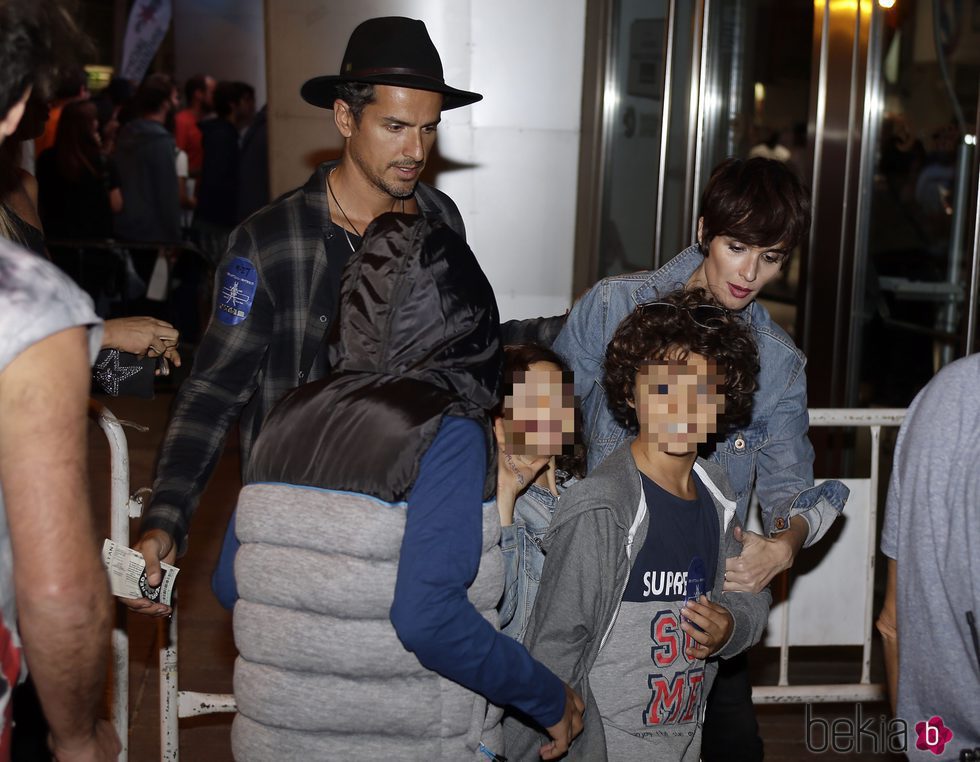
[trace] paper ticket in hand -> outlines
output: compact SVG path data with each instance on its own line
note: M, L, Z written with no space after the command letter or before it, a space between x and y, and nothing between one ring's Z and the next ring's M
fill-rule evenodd
M125 598L144 598L170 606L172 592L179 569L166 563L160 563L163 578L161 584L154 589L147 582L145 561L141 553L128 547L117 544L106 538L102 551L103 562L108 571L112 595Z

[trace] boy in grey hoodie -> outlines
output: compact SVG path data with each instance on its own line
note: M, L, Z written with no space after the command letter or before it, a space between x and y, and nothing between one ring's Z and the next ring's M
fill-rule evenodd
M568 760L698 760L705 701L717 670L717 659L734 656L760 640L771 599L769 593L723 593L725 558L738 555L734 496L722 468L697 457L697 448L718 432L719 417L729 424L749 416L758 365L757 350L748 328L734 315L712 303L703 289L673 292L660 301L640 306L621 323L607 351L605 389L615 417L637 434L562 497L544 543L546 559L525 642L531 654L569 684L586 700L585 729L569 751ZM506 725L506 755L513 760L535 759L542 731L514 717Z

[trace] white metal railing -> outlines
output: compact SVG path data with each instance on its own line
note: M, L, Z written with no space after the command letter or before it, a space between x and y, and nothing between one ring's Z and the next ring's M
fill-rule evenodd
M160 675L160 729L161 759L177 761L179 757L178 718L236 710L232 694L211 694L177 690L177 610L175 601L174 612L168 623L160 622L158 632ZM90 400L90 415L99 425L107 437L110 453L110 540L127 548L130 544L129 520L141 516L143 506L142 497L150 491L143 488L131 496L128 445L123 425L146 430L143 426L121 421L99 401ZM113 669L110 716L123 748L118 758L122 762L128 761L129 699L129 643L126 624L127 608L117 603L116 622L112 633Z
M178 628L178 609L176 596L173 600L173 612L169 620L166 636L161 638L159 655L160 665L160 725L161 759L176 762L179 758L179 718L226 712L235 712L237 708L233 694L220 694L178 690L178 665L177 658ZM165 633L161 626L161 636Z
M849 684L803 684L791 685L788 680L791 609L789 596L784 602L779 623L780 635L779 677L777 685L753 686L753 700L756 704L855 702L884 700L887 696L884 685L870 683L870 671L873 616L873 592L877 546L877 522L880 467L880 435L882 427L899 427L904 419L906 409L810 409L810 427L870 428L870 476L868 483L868 509L865 517L867 532L864 577L866 595L863 614L863 638L860 682ZM783 572L778 581L788 590L790 572ZM854 521L858 518L848 514Z
M121 423L112 412L96 400L89 400L89 414L99 425L107 437L110 453L110 540L123 546L129 546L129 518L140 516L142 507L138 498L129 496L129 463L127 439ZM128 761L129 646L125 608L122 604L117 604L116 619L111 638L113 657L110 716L121 743L121 752L118 758L121 762Z

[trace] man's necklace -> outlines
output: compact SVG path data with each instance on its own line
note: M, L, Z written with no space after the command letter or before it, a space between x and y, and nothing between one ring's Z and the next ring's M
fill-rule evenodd
M327 185L330 196L346 222L358 238L363 238L362 234L359 232L346 213L336 196L333 190L330 182L330 178L337 167L333 167L328 174L327 179ZM352 252L356 251L347 229L342 227L347 242ZM405 213L405 201L403 197L401 200L401 212ZM395 204L399 199L393 199L390 211L394 211Z

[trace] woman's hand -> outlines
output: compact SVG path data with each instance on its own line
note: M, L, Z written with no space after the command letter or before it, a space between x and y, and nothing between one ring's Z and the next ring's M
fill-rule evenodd
M139 356L162 357L177 368L182 364L177 348L179 333L169 322L146 316L138 316L113 319L105 321L102 347L128 352Z
M510 526L513 522L514 507L517 498L538 476L551 460L548 456L533 459L508 452L505 442L502 421L498 418L495 422L495 431L498 447L498 461L497 504L502 526Z

